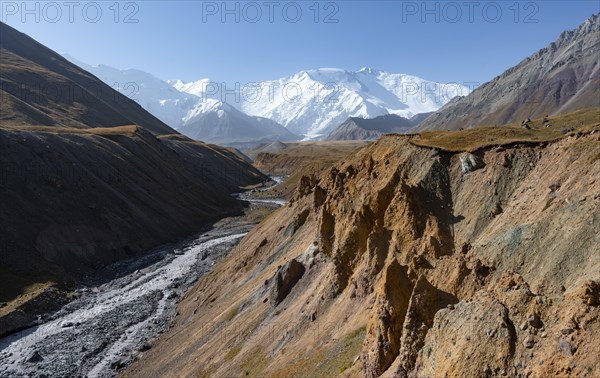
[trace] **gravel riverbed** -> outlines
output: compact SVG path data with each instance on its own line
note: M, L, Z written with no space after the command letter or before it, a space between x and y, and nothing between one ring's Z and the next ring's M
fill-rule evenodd
M86 279L75 293L77 298L58 311L41 319L42 324L8 336L0 340L0 377L109 377L118 375L118 370L133 361L139 354L151 347L152 340L168 329L175 315L178 300L194 283L231 250L254 225L234 222L226 227L216 228L179 243L156 248L140 258L115 263Z

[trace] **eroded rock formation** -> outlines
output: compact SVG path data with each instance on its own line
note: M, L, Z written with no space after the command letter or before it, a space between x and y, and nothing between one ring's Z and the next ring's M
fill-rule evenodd
M597 340L600 335L599 281L600 175L598 133L588 133L549 143L489 147L472 153L482 163L465 175L460 155L412 145L409 137L386 136L318 177L306 177L289 204L279 210L243 240L239 249L183 299L180 318L172 333L129 372L133 376L177 370L186 374L270 376L375 376L401 377L474 376L587 376L600 370ZM277 274L279 267L292 259L307 261L306 270L275 309L267 302L263 282ZM209 321L232 332L204 333L201 340L199 330ZM228 321L227 309L237 306L243 310L233 319ZM181 329L198 334L183 343ZM285 230L294 224L294 233ZM266 237L269 242L257 248ZM206 298L195 302L188 298Z

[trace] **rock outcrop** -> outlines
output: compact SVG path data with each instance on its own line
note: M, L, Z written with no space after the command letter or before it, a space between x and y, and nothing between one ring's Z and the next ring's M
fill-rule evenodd
M364 341L362 361L366 377L376 377L383 373L391 364L399 353L401 348L401 336L411 297L412 283L408 276L407 267L401 267L397 260L392 260L386 268L378 289L378 295L375 301L376 305L373 310L367 325L367 334L375 336Z
M288 295L305 272L305 268L301 263L294 259L292 259L279 269L274 278L274 285L272 289L271 296L273 305L275 306L282 302Z

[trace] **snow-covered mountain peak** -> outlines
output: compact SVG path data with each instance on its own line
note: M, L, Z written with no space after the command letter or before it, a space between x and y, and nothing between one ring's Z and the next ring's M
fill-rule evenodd
M186 83L180 80L163 81L148 73L135 69L122 70L101 64L93 66L81 62L66 54L65 57L94 75L118 91L139 103L144 108L162 121L190 137L212 143L242 146L279 140L295 140L299 137L276 122L268 119L248 115L220 99L219 88L214 81L207 79Z
M396 114L403 117L409 118L417 114L435 111L457 95L466 95L470 92L466 87L456 84L445 84L429 81L413 75L389 73L368 67L355 71L337 68L321 68L301 71L291 76L261 83L261 91L259 96L254 96L250 99L242 95L238 101L225 100L250 115L265 117L277 121L294 132L314 138L326 133L350 117L359 117L372 118L387 114Z
M432 82L413 75L391 73L366 66L357 71L336 68L319 68L300 71L287 77L256 83L238 83L234 85L205 78L188 82L177 80L163 81L145 72L136 69L120 70L105 65L91 66L65 55L70 60L92 73L111 86L134 100L164 122L178 129L206 113L216 113L222 115L238 111L250 116L266 118L282 125L294 133L318 139L350 117L372 118L392 113L407 118L418 114L436 111L457 95L466 96L470 91L462 85Z
M403 117L409 118L417 114L435 111L457 95L465 96L470 92L466 87L456 84L445 84L429 81L413 75L389 73L385 71L364 66L358 72L339 68L322 68L303 70L287 77L252 84L232 86L207 79L203 79L186 83L179 81L171 83L176 89L204 98L211 98L221 100L250 115L269 118L285 126L293 132L313 138L326 133L350 117L372 118L387 114L396 114Z
M359 70L357 71L360 73L377 74L383 71L369 67L363 67Z

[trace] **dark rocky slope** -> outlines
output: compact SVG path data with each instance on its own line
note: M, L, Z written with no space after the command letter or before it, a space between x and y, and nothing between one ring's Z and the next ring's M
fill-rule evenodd
M171 134L173 130L150 114L133 101L114 90L94 76L71 63L58 54L25 35L5 24L0 22L0 100L0 119L3 125L12 124L39 125L82 128L119 126L131 124L137 124L157 134Z
M396 133L403 133L411 129L414 125L410 120L393 114L390 114L369 119L356 117L351 117L343 123L337 127L327 136L326 140L375 140L385 134Z

